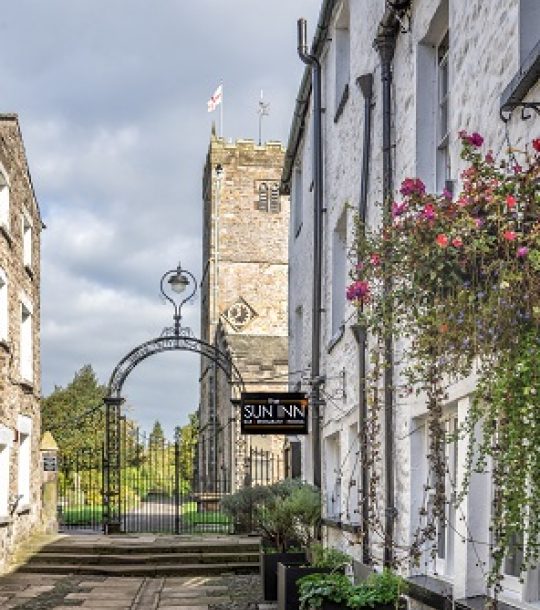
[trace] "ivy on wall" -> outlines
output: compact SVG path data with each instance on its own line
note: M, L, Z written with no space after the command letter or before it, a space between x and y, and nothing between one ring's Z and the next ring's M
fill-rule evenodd
M436 537L436 521L445 518L446 495L445 484L446 464L444 446L448 440L442 416L451 382L476 373L478 381L466 423L458 432L469 439L465 481L456 502L464 500L472 472L491 469L494 485L492 516L492 556L489 583L499 593L503 561L516 543L523 548L522 572L538 563L540 546L540 138L522 151L513 151L509 161L497 162L490 150L482 153L483 139L480 134L461 132L462 157L467 163L460 193L429 194L419 178L407 178L401 185L399 201L395 201L385 222L379 228L358 225L355 264L346 297L357 306L359 321L371 332L371 362L381 369L381 347L389 332L403 351L405 391L425 397L428 415L429 457L433 495L430 520L409 551L419 559L424 540ZM371 404L377 404L379 378L369 380ZM368 421L366 428L378 435L378 424ZM370 410L370 419L380 417L377 409ZM368 453L369 467L373 469L374 456ZM479 436L472 433L479 423L482 430Z

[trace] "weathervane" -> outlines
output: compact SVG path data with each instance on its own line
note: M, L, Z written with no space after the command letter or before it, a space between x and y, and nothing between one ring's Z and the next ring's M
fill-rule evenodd
M263 91L261 88L260 99L258 103L257 113L259 116L259 133L258 144L261 145L262 143L262 121L263 117L269 115L269 108L270 104L263 101Z

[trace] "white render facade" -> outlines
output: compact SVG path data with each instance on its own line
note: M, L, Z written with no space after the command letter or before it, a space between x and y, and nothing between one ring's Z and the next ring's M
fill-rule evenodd
M353 243L354 221L359 206L364 132L364 98L355 80L362 75L373 74L373 95L367 223L378 224L383 196L382 95L380 55L372 45L387 7L383 0L328 0L323 3L318 33L312 48L321 62L322 80L324 186L321 367L323 379L321 417L322 482L325 541L362 561L362 540L359 534L361 488L359 426L359 347L351 327L355 321L355 308L346 302L345 292L350 266L346 256ZM530 110L531 119L523 120L518 107L505 125L499 114L504 101L540 102L540 2L536 0L413 0L397 34L392 69L392 175L395 195L403 178L419 176L431 192L440 192L448 185L458 189L461 169L459 130L478 131L485 139L484 148L504 156L508 141L518 149L540 135L540 117ZM303 119L293 118L282 187L292 195L289 252L289 367L292 386L309 391L311 344L313 266L313 168L312 99L308 66L298 98L307 92L308 102L305 111L296 103ZM486 574L489 568L489 533L491 485L488 475L474 475L470 493L458 511L448 511L448 522L435 557L426 552L418 568L402 564L407 575L427 575L448 584L454 600L486 594ZM420 510L426 503L424 488L428 476L426 410L422 397L403 398L398 391L394 397L394 459L396 556L404 556L420 523ZM520 583L515 562L506 561L502 599L521 607L537 607L540 602L540 569L530 571ZM445 414L449 431L467 416L474 378L452 385ZM458 486L464 475L465 440L448 447L448 459ZM310 481L313 476L311 435L303 439L303 476ZM370 554L381 564L383 539L371 531ZM384 524L384 474L381 470L378 511ZM393 378L400 383L397 367Z

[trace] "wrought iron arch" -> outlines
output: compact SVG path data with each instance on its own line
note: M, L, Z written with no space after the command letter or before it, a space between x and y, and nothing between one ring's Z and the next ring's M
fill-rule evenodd
M140 344L123 357L113 371L109 380L107 396L104 400L105 406L105 435L103 491L103 525L105 533L112 534L121 532L121 508L120 504L121 492L121 432L120 427L121 409L124 399L121 394L124 383L133 369L144 360L158 353L170 351L185 351L199 354L209 359L225 374L231 387L236 386L239 391L246 389L240 372L228 354L219 348L193 336L188 328L176 327L172 329L165 329L165 334Z
M216 346L196 338L189 333L189 329L181 329L184 333L161 336L145 342L133 349L118 363L110 377L108 385L108 398L119 398L125 381L133 369L140 363L149 357L161 352L174 351L185 351L197 353L207 358L216 364L226 375L231 385L235 385L244 390L244 383L240 372L228 354L221 350Z

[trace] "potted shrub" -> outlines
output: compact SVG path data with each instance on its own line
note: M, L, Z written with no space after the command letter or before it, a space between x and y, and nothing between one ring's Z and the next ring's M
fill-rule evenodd
M286 480L271 486L271 500L261 505L258 510L257 520L264 537L265 543L261 557L261 574L263 581L263 592L265 600L274 601L278 600L278 564L304 564L306 560L306 550L299 550L312 538L311 530L320 520L320 496L318 491L311 486L296 480Z
M313 497L312 502L306 505L304 488L311 487L299 481L288 479L269 486L242 489L222 500L222 509L232 516L237 524L236 531L254 531L262 535L261 562L261 575L263 582L264 599L274 602L277 598L277 562L293 562L306 563L306 552L299 549L309 537L308 531L311 525L310 515L317 514L320 520L320 498L317 493L318 514L314 507Z
M330 548L325 548L320 544L314 544L310 547L311 565L306 562L286 563L279 563L277 572L278 588L278 610L298 610L300 603L300 594L298 586L299 580L310 575L320 576L334 574L343 576L344 569L350 562L350 556L336 549Z
M349 579L343 575L338 573L324 574L314 574L302 578L298 584L300 593L298 607L302 610L341 610L345 609L356 610L394 610L399 604L401 596L405 591L405 581L389 569L379 573L373 573L363 582L354 586Z

